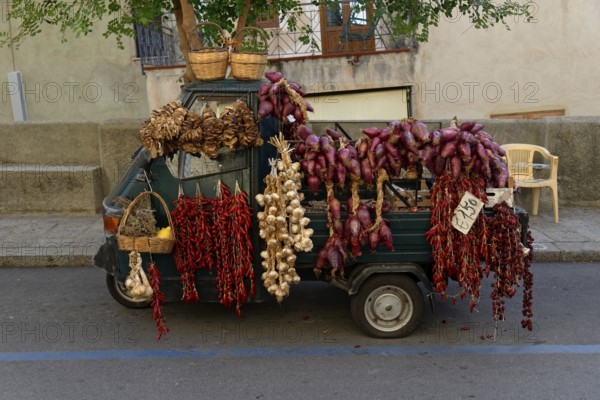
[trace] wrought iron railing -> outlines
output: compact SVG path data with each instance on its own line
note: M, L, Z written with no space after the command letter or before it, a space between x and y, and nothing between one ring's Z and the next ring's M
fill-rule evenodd
M348 56L383 52L404 51L408 48L412 48L416 43L414 39L394 35L388 22L383 17L366 20L364 15L353 15L344 21L340 14L335 10L326 12L327 24L321 24L321 8L310 3L303 3L301 12L292 12L283 17L276 28L264 28L269 35L269 60L274 61L290 58L316 56ZM185 64L184 59L179 49L179 39L173 14L161 22L145 27L140 25L136 26L138 55L143 70L145 66L167 66ZM292 32L288 28L289 19L295 19L296 30ZM326 26L324 31L321 26Z
M344 21L338 10L329 10L325 12L327 23L321 24L321 8L310 3L304 3L301 12L287 14L279 23L279 27L265 29L271 36L269 47L269 59L274 61L287 58L313 56L358 55L368 53L403 51L414 46L416 42L411 38L394 35L388 21L383 17L375 17L371 20L366 20L366 14L352 15ZM295 18L297 28L295 32L289 32L288 27L289 18ZM325 31L321 27L325 25Z
M174 65L185 64L184 58L179 49L179 38L175 24L174 17L171 15L156 23L152 23L148 26L136 25L136 42L138 55L143 72L145 66L170 66Z

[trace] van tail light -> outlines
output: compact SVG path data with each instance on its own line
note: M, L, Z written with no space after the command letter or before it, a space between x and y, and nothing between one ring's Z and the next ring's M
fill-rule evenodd
M118 229L120 218L107 215L103 215L103 220L104 230L108 233L112 235L116 234Z

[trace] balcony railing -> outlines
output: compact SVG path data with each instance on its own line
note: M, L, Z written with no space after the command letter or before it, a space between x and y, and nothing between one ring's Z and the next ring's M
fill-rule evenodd
M414 47L415 41L412 39L394 35L387 21L383 18L375 18L368 20L365 13L361 15L347 15L343 18L340 10L321 10L319 6L306 3L302 5L302 12L288 14L279 23L278 27L264 29L272 35L269 44L269 60L274 61L289 58L299 58L315 56L348 56L384 52L405 51L410 48ZM295 18L297 27L296 32L289 32L288 27L289 18ZM326 23L321 22L322 15L327 19ZM300 39L304 35L304 42Z
M146 66L169 66L186 64L179 48L179 39L175 22L174 16L171 14L157 23L153 23L146 27L140 25L136 25L136 41L138 56L140 60L142 69Z
M274 24L278 27L264 28L269 34L269 61L275 61L296 58L327 56L355 56L385 52L401 52L414 47L416 42L412 39L394 35L387 21L383 18L366 19L367 13L342 15L341 10L324 10L310 3L302 3L302 12L290 13ZM184 59L179 49L179 40L173 14L170 17L148 27L136 26L138 55L142 65L142 71L145 66L167 66L185 64ZM288 28L289 19L295 19L296 29L293 33ZM322 15L327 21L320 22ZM344 4L352 4L346 0Z

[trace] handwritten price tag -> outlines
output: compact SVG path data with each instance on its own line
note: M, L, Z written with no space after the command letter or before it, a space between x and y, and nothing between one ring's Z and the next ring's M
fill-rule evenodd
M452 221L453 227L465 235L469 232L473 224L476 220L484 205L482 201L469 192L466 192L460 201L459 206L455 209Z

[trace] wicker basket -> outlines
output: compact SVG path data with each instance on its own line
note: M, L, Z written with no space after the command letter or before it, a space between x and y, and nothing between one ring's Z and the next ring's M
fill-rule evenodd
M262 53L241 51L240 49L244 36L248 31L253 30L257 32L265 45L268 45L268 40L263 30L253 27L246 27L238 32L233 42L232 51L230 57L230 62L231 70L230 75L234 78L240 80L256 80L261 78L264 72L267 62L267 53L266 51Z
M206 25L215 27L220 33L223 47L204 47L200 49L192 49L190 46L189 58L189 62L195 77L199 80L213 80L224 79L226 75L229 54L227 46L227 40L224 31L217 24L210 22L200 22L190 33L190 37L195 34L199 27ZM201 46L204 46L203 41Z
M117 241L119 250L126 251L131 251L135 250L142 253L147 253L166 254L171 253L176 239L167 239L156 237L133 237L121 235L121 230L125 223L131 211L137 202L145 196L151 195L158 199L165 211L167 216L169 225L174 233L172 219L168 208L165 202L157 192L147 191L139 194L130 204L125 211L123 216L120 221L117 233Z

